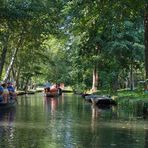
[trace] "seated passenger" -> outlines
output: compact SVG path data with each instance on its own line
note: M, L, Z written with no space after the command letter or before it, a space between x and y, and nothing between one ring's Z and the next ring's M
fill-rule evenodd
M4 83L2 84L3 88L3 94L2 95L4 99L4 103L7 103L8 102L9 92L7 88L7 83Z
M57 85L55 84L50 87L50 92L55 92L59 89L57 89Z
M4 101L3 100L3 94L2 96L3 92L3 88L0 83L0 102Z
M11 82L8 82L7 84L7 88L9 92L10 98L11 99L16 98L15 88L13 86Z

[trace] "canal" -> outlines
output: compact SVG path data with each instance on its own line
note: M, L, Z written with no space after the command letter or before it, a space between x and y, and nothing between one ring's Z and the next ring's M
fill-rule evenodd
M31 95L25 96L18 96L18 103L16 108L4 112L0 112L0 148L148 148L148 118L143 117L141 113L137 112L130 107L126 106L120 106L104 109L100 109L84 101L80 96L66 93L57 98L45 98L40 94Z

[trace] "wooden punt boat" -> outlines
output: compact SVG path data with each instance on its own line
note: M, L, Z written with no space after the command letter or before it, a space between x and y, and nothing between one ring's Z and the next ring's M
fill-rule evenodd
M45 93L45 95L44 93L45 97L56 97L60 95L57 93Z
M62 91L59 87L58 89L56 89L52 91L53 90L47 91L44 90L44 96L47 97L56 97L62 95Z
M101 106L102 104L102 106L117 105L117 102L110 97L106 96L95 95L89 94L91 95L87 95L84 97L86 101L90 102L99 106Z

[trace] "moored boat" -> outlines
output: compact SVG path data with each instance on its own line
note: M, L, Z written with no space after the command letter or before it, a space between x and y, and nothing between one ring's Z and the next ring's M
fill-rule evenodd
M109 96L105 96L90 94L91 95L87 94L86 96L82 96L86 99L85 100L99 106L103 105L102 106L117 105L117 102Z

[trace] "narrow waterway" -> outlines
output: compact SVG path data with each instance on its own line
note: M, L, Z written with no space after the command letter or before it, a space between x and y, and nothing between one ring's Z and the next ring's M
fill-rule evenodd
M0 148L113 148L148 148L148 118L144 118L141 113L134 112L126 107L119 106L106 109L100 109L86 102L79 96L71 94L64 94L57 98L46 98L41 95L43 94L34 94L36 95L20 96L18 98L18 103L16 108L4 112L0 112Z

